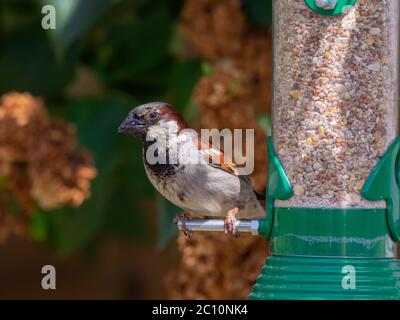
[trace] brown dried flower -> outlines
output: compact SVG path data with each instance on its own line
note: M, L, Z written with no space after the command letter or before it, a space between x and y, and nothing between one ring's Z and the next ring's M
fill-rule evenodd
M78 206L90 195L90 181L97 175L92 163L92 158L88 151L79 151L74 126L61 120L50 119L41 99L35 98L28 93L20 93L12 92L1 97L0 102L0 176L1 180L0 207L0 242L11 235L26 235L30 219L36 208L36 201L43 209L52 209L66 204Z
M30 183L25 171L19 165L14 165L10 174L7 178L7 184L1 187L0 192L0 243L4 242L9 236L23 237L27 236L27 230L33 211L34 213L35 205L30 193Z
M248 94L246 98L252 109L262 114L269 112L271 104L272 96L271 82L272 76L272 39L270 31L249 31L244 37L242 48L237 58L238 62L237 63L239 69L245 74L246 80L245 84Z
M239 51L241 47L242 36L245 30L245 19L241 9L241 5L240 0L187 0L183 9L179 28L183 35L187 37L193 46L199 53L204 58L208 60L215 60L222 56L232 54Z
M80 206L85 199L89 197L90 193L90 181L96 176L96 171L92 164L92 159L91 154L86 151L77 151L76 129L72 124L68 124L61 120L53 120L48 127L46 131L47 140L45 139L32 150L30 150L29 155L30 164L29 169L29 173L32 183L32 194L42 208L51 209L67 204L75 206Z
M214 233L196 233L194 239L190 239L182 235L178 239L178 245L182 254L182 258L177 272L169 275L166 280L166 285L171 299L246 299L256 278L267 253L267 249L266 242L259 238L243 234L239 239L228 238L224 234Z
M9 175L13 163L26 160L27 152L30 145L34 145L37 140L36 138L37 134L42 128L47 126L48 122L48 118L41 99L35 99L29 94L10 93L1 97L0 106L0 176Z

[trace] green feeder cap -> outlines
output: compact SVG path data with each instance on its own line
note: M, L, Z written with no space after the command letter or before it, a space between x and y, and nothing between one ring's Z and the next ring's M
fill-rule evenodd
M352 6L358 1L356 0L305 0L305 2L310 9L319 14L329 16L339 15L340 14L345 13L347 8Z

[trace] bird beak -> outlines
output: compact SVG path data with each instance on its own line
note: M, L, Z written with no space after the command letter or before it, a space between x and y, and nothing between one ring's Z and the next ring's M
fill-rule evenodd
M127 117L120 125L118 128L118 132L121 133L127 133L134 134L144 128L144 124L137 120L130 118L132 117Z

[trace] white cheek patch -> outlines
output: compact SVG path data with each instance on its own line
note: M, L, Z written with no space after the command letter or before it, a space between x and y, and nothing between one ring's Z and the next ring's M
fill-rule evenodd
M166 152L167 149L172 150L176 149L177 144L178 140L178 127L175 121L165 121L161 120L160 122L155 125L151 126L148 130L146 138L146 141L152 142L153 140L159 152Z
M147 136L152 140L160 140L164 139L164 141L167 137L171 137L175 136L176 138L178 131L178 127L175 121L163 121L163 120L158 123L154 125L149 128Z

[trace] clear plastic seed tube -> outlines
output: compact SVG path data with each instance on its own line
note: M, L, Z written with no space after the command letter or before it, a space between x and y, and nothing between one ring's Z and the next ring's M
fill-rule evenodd
M274 84L273 115L273 138L275 148L294 190L294 197L285 201L276 200L275 206L282 207L338 208L385 208L385 201L371 202L361 198L361 188L379 159L398 135L399 11L399 0L360 0L343 14L335 16L325 16L314 12L306 6L304 0L274 0Z

